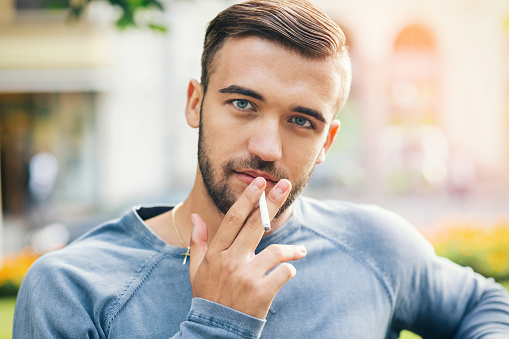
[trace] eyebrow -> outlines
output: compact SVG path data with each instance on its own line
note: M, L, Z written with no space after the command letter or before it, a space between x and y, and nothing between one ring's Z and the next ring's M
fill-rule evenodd
M293 108L292 111L304 114L312 117L318 120L323 123L326 123L326 120L323 114L317 110L306 107L301 106L297 106Z
M239 94L251 97L260 101L265 102L265 98L260 94L256 92L240 86L236 85L231 85L227 87L220 89L219 92L222 93Z
M259 93L241 86L235 85L230 85L230 86L223 88L219 90L220 93L239 94L251 97L265 103L265 98ZM317 110L302 106L296 106L292 108L292 111L303 114L307 115L314 118L323 123L326 123L326 120L323 114Z

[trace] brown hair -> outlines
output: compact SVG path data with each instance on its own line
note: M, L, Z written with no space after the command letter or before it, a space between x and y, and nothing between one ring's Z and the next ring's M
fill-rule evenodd
M347 50L345 44L346 40L341 28L318 7L314 4L305 0L253 0L231 6L220 13L208 24L205 36L204 45L201 62L202 66L201 82L206 92L210 75L213 71L213 63L216 54L230 37L249 36L257 36L274 41L287 48L295 50L305 57L318 58L340 57L342 68L343 87L340 100L340 108L349 94L351 78L351 68Z

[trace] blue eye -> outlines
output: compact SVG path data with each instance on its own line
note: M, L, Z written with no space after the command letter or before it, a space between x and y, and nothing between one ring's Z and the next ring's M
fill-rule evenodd
M253 108L250 102L248 100L240 99L237 99L232 101L232 103L238 108L242 110L249 109ZM251 107L249 107L250 105Z
M291 119L292 122L299 126L307 128L312 128L313 126L309 120L303 117L295 117Z

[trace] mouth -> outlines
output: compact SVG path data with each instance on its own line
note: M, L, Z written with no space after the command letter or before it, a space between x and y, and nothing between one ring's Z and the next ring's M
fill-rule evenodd
M250 184L256 177L260 177L264 178L267 182L268 185L274 185L277 183L277 179L265 172L251 169L246 169L244 170L239 170L233 171L236 176L240 179L248 184Z

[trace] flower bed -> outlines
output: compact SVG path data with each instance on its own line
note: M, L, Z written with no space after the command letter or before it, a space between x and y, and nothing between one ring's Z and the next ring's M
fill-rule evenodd
M473 268L473 270L487 277L491 277L500 282L509 281L509 219L503 219L490 224L475 223L471 221L447 222L436 232L428 237L433 244L438 255L446 257L455 262L463 266L468 266Z

